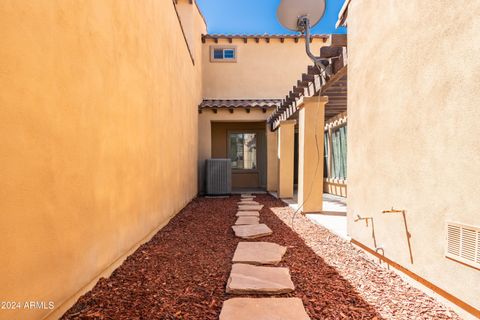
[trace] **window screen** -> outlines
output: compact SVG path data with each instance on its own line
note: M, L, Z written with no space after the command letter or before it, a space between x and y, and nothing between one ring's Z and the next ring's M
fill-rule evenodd
M214 61L236 62L236 48L230 47L211 47L211 60Z

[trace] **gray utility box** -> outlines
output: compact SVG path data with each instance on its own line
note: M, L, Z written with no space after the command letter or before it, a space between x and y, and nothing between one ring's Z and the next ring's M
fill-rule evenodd
M227 195L231 194L231 184L232 178L231 159L206 159L206 191L207 195Z

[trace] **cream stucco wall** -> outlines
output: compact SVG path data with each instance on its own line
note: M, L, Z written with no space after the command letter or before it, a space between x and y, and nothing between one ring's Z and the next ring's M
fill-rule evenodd
M274 131L270 131L270 125L267 124L266 132L267 140L267 191L272 192L278 192L278 165L279 161L278 146L278 130Z
M383 247L386 256L474 307L480 310L480 271L444 258L445 234L445 221L450 220L480 226L479 202L480 196L480 125L480 58L480 2L463 0L455 1L386 1L352 0L348 11L349 45L348 142L348 229L351 237L373 248L371 230L362 222L353 222L355 215L374 217L377 245ZM393 208L405 210L411 241L413 260L411 264L402 214L381 214L381 210Z
M328 97L324 96L312 96L304 99L299 111L298 130L298 196L297 203L302 206L300 210L304 213L320 212L323 211L323 176L324 168L323 164L324 156L324 148L320 147L324 145L324 135L322 134L325 121L325 105L328 101Z
M283 44L279 39L271 38L269 43L261 36L257 42L250 37L245 44L243 39L233 39L231 44L227 39L220 38L217 43L211 39L207 39L202 45L203 85L203 99L257 99L284 98L296 83L303 73L307 72L307 66L312 63L305 53L305 44L302 38L297 43L292 39L284 39ZM255 108L249 114L243 109L238 109L232 115L228 110L220 109L217 114L207 110L199 114L199 157L198 161L199 179L199 186L201 190L204 183L204 161L211 157L211 121L265 121L272 111L265 113ZM278 172L277 135L267 128L267 190L276 192L278 181ZM211 47L235 47L237 56L236 62L210 62ZM319 53L320 47L328 44L330 40L314 39L312 45L312 51Z
M286 39L282 44L279 39L271 39L268 44L265 39L259 39L258 44L251 38L245 44L242 39L234 39L230 44L227 39L221 39L216 43L208 38L203 45L203 60L204 68L203 79L204 85L203 94L204 98L213 99L239 99L262 98L284 98L300 78L302 73L306 73L308 65L313 64L305 52L305 44L303 38L296 43L292 39ZM237 50L237 61L232 63L226 62L210 62L210 46L234 46ZM329 40L325 43L320 39L314 39L312 46L312 51L319 54L320 47L328 44Z
M278 155L278 181L277 194L279 198L293 198L294 192L294 162L295 128L296 120L284 120L280 122L277 135L278 139L277 149Z
M2 215L0 226L0 301L53 301L56 307L50 318L57 318L74 300L75 295L93 284L98 276L115 265L151 233L163 225L196 195L197 158L197 107L201 99L201 64L193 66L171 1L95 1L33 1L5 0L0 5L0 118L3 122L0 126L0 211ZM53 310L0 311L0 319L41 319ZM205 26L197 11L193 16L198 34L196 47L201 47L200 34L205 32Z

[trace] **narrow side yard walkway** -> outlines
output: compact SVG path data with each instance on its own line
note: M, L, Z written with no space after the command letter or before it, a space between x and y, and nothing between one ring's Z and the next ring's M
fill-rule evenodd
M235 237L231 227L236 221L237 205L240 195L222 199L199 198L194 200L148 242L142 246L133 254L107 279L101 279L93 289L82 297L61 319L218 319L223 302L235 295L227 294L225 289L232 265L232 258L238 242L245 241ZM255 200L264 205L259 221L266 224L273 230L273 234L260 239L288 247L287 253L279 266L288 266L296 287L294 292L278 295L278 297L300 297L311 319L459 319L455 314L421 292L405 283L400 277L368 260L364 254L345 241L300 215L295 216L294 231L290 227L293 210L280 201L269 195L257 195Z

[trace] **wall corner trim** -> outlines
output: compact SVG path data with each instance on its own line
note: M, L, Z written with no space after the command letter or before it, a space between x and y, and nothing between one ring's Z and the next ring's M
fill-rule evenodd
M172 2L176 15L177 16L181 31L188 51L193 65L195 66L195 63L192 51L188 43L184 29L182 24L181 19L176 6L176 1L174 0L172 0Z

